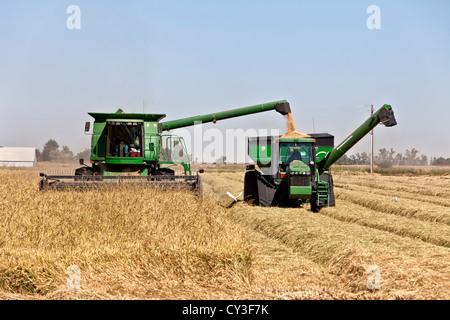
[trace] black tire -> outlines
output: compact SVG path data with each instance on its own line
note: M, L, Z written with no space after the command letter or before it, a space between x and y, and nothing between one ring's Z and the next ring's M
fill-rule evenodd
M94 169L91 167L84 166L84 167L77 168L75 171L75 176L89 176L94 175ZM81 180L81 178L76 178L73 180L77 181Z
M39 190L44 190L45 188L44 180L40 180L39 183Z
M259 203L258 190L257 177L259 176L259 172L255 170L249 170L245 172L244 185L244 201L248 203L250 205L258 205Z
M159 175L174 175L174 170L173 170L169 168L160 168L156 170L156 174Z
M173 176L175 175L175 171L169 168L160 168L156 170L156 175L169 176ZM165 179L168 180L175 180L175 178L168 178L170 179ZM157 180L159 180L158 178Z

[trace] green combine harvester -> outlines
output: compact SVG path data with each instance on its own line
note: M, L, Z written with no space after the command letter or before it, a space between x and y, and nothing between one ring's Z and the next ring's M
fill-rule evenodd
M248 139L248 154L259 168L259 170L253 165L247 166L244 182L244 201L252 205L269 206L298 206L309 201L313 212L317 212L323 207L335 205L335 198L333 190L333 180L330 171L330 166L334 163L377 125L382 122L387 128L397 124L391 105L384 105L368 119L339 145L334 148L334 137L326 133L304 135L305 137L294 138L290 137L257 137Z
M191 163L183 138L165 132L170 130L194 125L200 123L206 123L273 110L285 115L290 111L288 101L283 100L226 111L164 122L160 122L166 114L149 114L125 113L120 109L115 113L89 113L94 119L91 146L90 166L84 165L84 159L79 159L83 167L76 169L74 176L50 175L40 174L42 178L39 183L40 189L72 189L95 188L103 186L112 186L130 183L139 183L171 188L191 189L201 192L201 178L198 173L192 174ZM177 175L171 167L176 165L182 166L183 172ZM89 132L91 123L87 122L85 128L85 133Z

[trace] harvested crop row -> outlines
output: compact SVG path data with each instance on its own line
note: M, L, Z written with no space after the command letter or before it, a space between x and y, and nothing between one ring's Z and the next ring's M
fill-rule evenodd
M428 243L446 247L450 247L450 228L444 224L418 220L405 217L388 214L381 212L372 210L345 200L341 199L337 208L325 208L319 213L338 220L346 222L359 224L359 225L390 232L397 235L414 239L419 239Z
M362 192L366 192L368 194L374 194L386 196L393 198L398 197L398 199L403 200L407 199L412 200L417 200L419 192L405 191L398 191L388 186L374 186L369 184L354 182L349 183L334 183L335 187L350 190ZM424 203L430 203L438 205L445 207L450 207L450 198L437 196L426 194L420 194L420 201Z
M450 177L414 177L406 176L396 177L365 174L353 175L345 175L341 173L336 175L336 181L345 183L363 185L376 188L386 188L392 190L411 192L449 198L450 190Z
M252 267L250 286L253 299L263 297L282 299L346 299L354 297L345 290L345 286L336 275L333 275L328 272L327 268L312 261L306 256L299 254L299 252L277 240L267 236L251 228L247 228L247 232L252 241L254 248L252 259Z
M239 173L221 173L219 174L215 173L212 175L204 175L202 179L204 187L204 194L212 199L213 199L223 206L228 207L234 200L227 195L227 191L228 192L235 196L239 195L243 190L244 183L243 180L243 175ZM243 196L239 197L242 201Z
M372 193L349 190L342 188L335 188L337 202L343 199L370 209L392 214L428 221L444 223L448 225L450 224L450 208L440 206L428 203L425 204L418 200L408 200L396 202L393 196L389 196L377 195Z
M371 264L381 267L383 280L383 297L397 298L420 297L427 299L450 297L446 288L449 284L446 274L450 271L449 249L431 245L408 238L401 237L382 231L368 228L355 224L342 222L326 216L314 214L301 209L262 208L257 207L244 209L245 204L238 204L231 211L232 217L237 221L293 248L300 254L308 257L315 262L324 266L333 274L339 276L348 290L354 293L360 293L367 292L365 271Z

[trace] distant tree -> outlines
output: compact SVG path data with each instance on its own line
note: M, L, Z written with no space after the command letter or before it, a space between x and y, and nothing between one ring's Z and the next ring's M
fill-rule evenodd
M74 157L77 159L84 159L85 161L90 159L91 154L91 150L92 149L88 148L83 151L79 153Z
M389 150L385 149L387 148L382 148L381 150L380 148L378 155L377 155L374 157L376 161L393 161L395 152L392 148Z
M56 161L58 157L59 153L59 145L55 140L51 139L45 143L41 155L42 161Z
M374 163L379 166L385 168L387 168L392 167L394 163L396 158L394 157L395 153L395 152L392 148L389 150L385 149L387 148L381 148L383 149L379 149L379 153L378 154L374 156Z
M432 158L430 162L430 165L435 166L450 166L450 158L444 159L446 158L440 157L438 158Z
M42 154L41 153L39 149L36 149L35 153L36 157L36 161L41 161Z
M428 157L425 155L421 155L421 156L419 161L420 165L424 166L428 165L429 161L428 163Z
M350 163L350 164L359 165L366 165L370 164L370 159L369 155L365 152L361 153L357 153L349 157Z
M392 164L395 165L399 165L403 164L404 160L404 158L402 154L400 153L396 153L398 154L394 157L393 162Z
M74 155L72 151L70 150L68 146L63 146L61 151L60 151L57 159L61 162L69 162L74 160Z
M414 148L410 150L407 149L405 152L405 164L408 165L419 165L419 160L417 157L419 153L420 152L416 149Z
M336 163L338 165L349 165L353 164L351 159L345 154L343 155L342 155Z
M360 163L360 164L365 165L371 164L370 163L370 156L365 152L364 152L359 155Z
M434 165L450 165L450 159L438 158L433 158L429 162L427 155L419 155L420 151L414 148L405 150L405 156L401 153L396 153L394 149L387 150L386 148L379 149L378 154L374 156L374 163L379 166L384 168L388 168L397 165L405 165L409 166L416 165L420 165L424 166L429 164ZM370 158L364 151L363 153L359 153L349 156L343 155L336 164L370 164Z

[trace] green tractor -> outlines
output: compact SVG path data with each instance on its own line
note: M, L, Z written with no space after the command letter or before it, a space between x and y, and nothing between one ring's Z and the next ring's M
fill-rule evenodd
M304 135L304 137L257 137L248 139L248 154L259 168L258 171L255 165L249 165L245 174L244 187L244 201L252 205L269 206L297 206L309 202L313 212L319 212L321 208L335 205L335 198L333 188L333 180L329 167L334 163L377 125L382 123L389 128L397 124L391 105L384 105L368 119L339 145L334 148L334 137L326 133Z
M40 174L42 178L39 183L40 189L57 189L90 188L102 186L118 185L126 183L137 182L144 184L151 184L164 187L182 188L201 191L201 179L198 173L192 174L191 162L183 138L166 132L170 130L210 122L273 110L285 115L289 111L289 105L286 100L273 102L204 115L163 122L159 122L165 117L165 114L149 114L125 113L120 109L114 113L89 113L94 119L91 144L90 166L84 165L84 160L80 159L80 163L83 167L78 168L73 176L52 175ZM181 174L176 174L173 166L179 166L183 168ZM86 122L85 133L90 132L90 123Z

